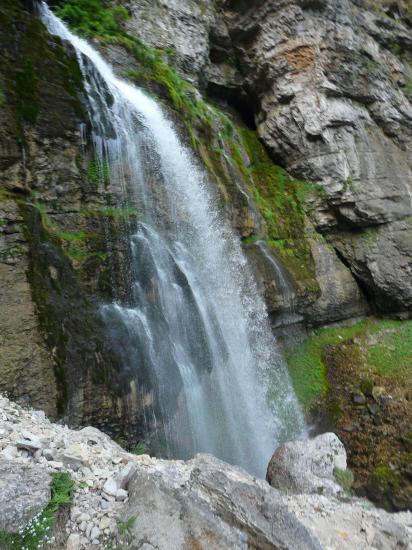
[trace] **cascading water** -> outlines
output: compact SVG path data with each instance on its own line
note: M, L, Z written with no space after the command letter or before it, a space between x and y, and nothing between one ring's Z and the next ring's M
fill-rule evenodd
M156 102L140 90L115 76L111 68L91 45L74 35L42 4L41 15L50 32L71 43L75 50L83 73L96 153L109 165L111 185L121 189L139 205L139 224L130 237L131 259L131 282L128 299L101 307L114 344L118 346L125 367L133 370L138 381L149 378L157 408L153 406L154 424L162 426L165 455L186 458L197 452L209 452L262 477L275 446L285 437L303 432L304 423L285 368L270 332L263 302L258 294L241 251L240 243L219 214L206 176L188 149L181 144L173 127ZM268 396L269 381L272 389Z

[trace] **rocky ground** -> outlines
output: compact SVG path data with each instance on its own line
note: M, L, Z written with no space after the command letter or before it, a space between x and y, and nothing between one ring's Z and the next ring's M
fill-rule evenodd
M353 548L412 548L412 513L403 513L391 515L374 507L367 501L345 497L342 490L335 491L335 496L308 493L321 490L325 483L323 476L338 463L343 467L346 460L343 447L333 434L327 434L314 445L319 451L327 451L325 456L303 450L305 465L295 462L300 472L309 467L312 481L299 495L299 484L294 486L294 493L285 494L239 469L208 455L199 455L189 462L163 460L128 453L99 430L89 427L76 431L62 425L51 423L42 412L22 408L5 397L0 397L0 469L2 473L0 485L0 548L51 548L73 550L92 548L156 548L166 550L184 548L291 548L295 549L324 548L332 549ZM72 502L61 507L53 527L41 533L42 511L50 497L50 486L57 473L67 472L75 483ZM41 534L34 547L27 543L28 532ZM302 446L291 443L285 454ZM335 450L331 452L325 442L332 442Z

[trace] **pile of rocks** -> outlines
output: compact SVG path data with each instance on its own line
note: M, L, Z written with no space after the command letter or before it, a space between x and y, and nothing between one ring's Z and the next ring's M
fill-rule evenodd
M35 523L39 513L49 502L52 473L66 471L76 482L74 499L69 512L58 520L54 533L44 540L44 546L58 550L108 549L113 548L176 550L194 548L211 550L261 548L284 548L296 550L326 549L412 549L412 513L390 514L375 508L367 501L347 497L333 479L334 468L346 468L346 454L342 445L334 434L325 434L309 441L289 442L276 451L268 471L268 479L273 486L250 475L240 468L225 463L212 456L202 454L189 461L165 460L130 454L97 429L89 427L77 431L50 422L41 411L25 410L0 395L0 530L15 534L29 522Z
M91 544L102 549L108 541L113 541L117 534L117 525L122 507L128 498L126 487L137 457L125 451L107 436L91 426L78 431L71 430L66 426L51 423L41 411L25 410L4 397L0 397L0 465L3 480L7 479L8 493L6 487L0 486L0 530L16 531L18 521L27 520L46 505L50 497L51 474L63 470L69 472L72 478L77 482L74 500L66 527L68 538L68 547L72 550L86 547ZM10 490L20 494L22 489L10 484L10 477L4 475L7 471L20 473L19 481L24 481L24 485L35 485L38 491L27 490L25 496L25 511L19 513L16 498L10 498Z

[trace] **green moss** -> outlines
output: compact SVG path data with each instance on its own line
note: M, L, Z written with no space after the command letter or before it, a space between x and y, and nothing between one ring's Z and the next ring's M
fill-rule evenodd
M378 342L369 348L369 362L375 367L379 374L386 376L396 375L398 376L402 375L406 378L412 376L412 321L393 321L386 324L386 332L384 332Z
M41 222L42 226L47 233L51 237L59 244L66 255L71 259L81 263L93 258L97 258L104 262L107 258L107 254L101 251L89 250L86 247L88 241L95 238L95 235L84 231L69 231L62 229L55 223L51 221L47 213L47 208L45 204L38 201L29 204L29 206L34 206L40 214Z
M37 80L32 59L26 58L21 67L16 70L16 87L18 91L18 108L24 120L31 123L35 123L36 122L39 110L39 106L37 88Z
M384 464L381 464L372 471L370 478L370 482L380 491L384 492L397 487L399 483L399 474L395 472L388 466Z
M240 130L241 143L249 158L251 164L247 166L239 148L236 144L231 144L232 155L240 170L245 177L246 184L255 204L266 222L268 244L277 250L295 276L301 280L311 280L315 293L320 290L314 278L314 264L307 236L305 216L305 206L308 196L320 193L320 188L316 185L293 178L282 168L273 163L259 140L256 132L245 129Z
M79 74L79 70L75 56L69 57L60 42L51 38L40 19L24 8L23 2L11 0L3 0L0 12L0 26L9 31L0 35L1 62L0 67L0 81L3 103L7 111L6 124L8 133L14 137L19 144L25 143L26 124L36 124L40 115L45 114L45 125L53 119L53 128L55 132L61 129L67 130L68 125L73 123L72 109L79 118L85 116L78 94L78 88L83 88ZM68 109L62 108L64 102Z
M13 247L9 249L2 251L0 251L0 260L5 260L11 258L16 258L21 256L25 253L24 249L20 246L16 246L18 247Z
M17 534L12 534L4 532L0 532L0 547L5 550L15 550L19 549L30 550L36 550L47 544L50 537L60 509L71 504L73 499L75 484L68 473L64 472L58 472L53 474L51 489L51 499L47 507L36 516Z
M412 99L412 76L409 76L403 88L403 90L405 94L408 98Z

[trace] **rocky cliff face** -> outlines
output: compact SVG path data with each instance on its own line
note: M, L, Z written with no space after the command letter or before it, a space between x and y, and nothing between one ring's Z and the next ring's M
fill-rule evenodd
M136 401L129 383L116 369L118 363L108 345L97 312L99 301L113 297L113 287L120 293L124 287L123 262L120 272L118 259L125 256L124 243L118 235L132 213L118 204L113 191L106 188L92 151L87 147L87 118L82 101L82 78L76 59L48 34L28 2L2 2L0 13L1 22L0 117L0 167L2 176L0 191L0 389L28 404L41 408L52 417L64 416L76 425L91 421L119 434L128 430L128 417L137 426L139 422ZM84 137L80 137L80 124L84 124Z
M396 3L377 3L341 1L299 2L267 2L243 9L233 2L228 18L245 90L252 90L257 101L254 105L254 115L260 136L272 155L293 173L321 184L325 194L315 207L312 218L318 231L325 235L344 264L348 266L358 283L378 310L398 312L411 309L411 298L411 158L412 107L411 102L411 59L412 45L409 8Z
M156 47L176 49L170 60L184 76L190 79L209 97L235 110L247 125L253 127L272 158L299 178L314 182L321 186L322 192L305 208L316 232L306 229L290 240L306 239L310 245L316 276L323 294L318 301L305 300L298 308L310 323L319 324L366 312L365 296L372 308L382 312L409 312L411 305L411 224L411 63L410 6L401 2L318 1L246 2L231 1L194 3L189 0L154 2L149 8L143 0L129 3L131 18L125 27ZM283 259L294 280L302 279L301 274ZM271 286L266 273L261 276L266 287ZM278 241L286 240L283 234Z

